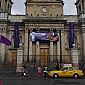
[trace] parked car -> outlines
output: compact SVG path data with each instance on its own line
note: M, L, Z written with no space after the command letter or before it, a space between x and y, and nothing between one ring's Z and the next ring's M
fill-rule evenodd
M83 76L84 75L82 71L83 70L79 70L72 66L65 66L63 67L59 70L53 70L48 72L48 76L51 77L57 78L60 77L71 77L78 78Z

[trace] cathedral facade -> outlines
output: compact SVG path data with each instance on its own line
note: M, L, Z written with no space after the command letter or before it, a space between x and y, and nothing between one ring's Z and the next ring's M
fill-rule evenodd
M70 23L73 22L74 24L73 23L74 32L73 39L75 47L77 50L77 54L75 54L77 58L78 64L82 62L84 63L85 61L85 39L85 20L84 22L85 16L85 1L83 0L77 0L75 4L77 9L77 15L64 15L63 12L63 8L64 4L62 0L26 0L25 5L25 15L12 15L11 12L11 8L13 3L12 0L0 0L0 35L2 35L6 37L11 41L11 45L9 46L4 45L6 44L0 43L0 62L1 64L5 63L13 65L13 66L17 66L17 50L19 47L19 45L22 45L23 51L23 63L38 64L45 65L49 65L57 62L62 63L73 63L72 51L72 47L69 46L70 32L69 27L70 29Z

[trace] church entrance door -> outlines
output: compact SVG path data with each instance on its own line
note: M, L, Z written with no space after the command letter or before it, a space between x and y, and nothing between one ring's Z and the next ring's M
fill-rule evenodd
M49 53L49 49L47 48L41 48L40 51L40 62L42 66L47 65L48 65L48 61Z
M15 66L17 65L17 54L18 53L14 52L12 54L12 65Z

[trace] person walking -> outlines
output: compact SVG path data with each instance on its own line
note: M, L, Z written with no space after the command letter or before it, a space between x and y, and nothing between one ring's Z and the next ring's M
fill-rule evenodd
M28 76L28 72L26 64L22 65L21 73L21 77L22 79L25 78L30 78Z
M27 71L27 67L26 64L23 64L22 67L25 71Z
M3 85L1 78L0 80L0 85Z
M44 66L44 78L47 79L48 70L47 66Z
M40 65L38 65L38 78L41 78L42 76L42 70Z

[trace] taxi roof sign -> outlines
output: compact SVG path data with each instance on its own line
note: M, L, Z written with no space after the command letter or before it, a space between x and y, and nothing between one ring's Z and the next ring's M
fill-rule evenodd
M62 66L72 66L72 64L65 64Z

